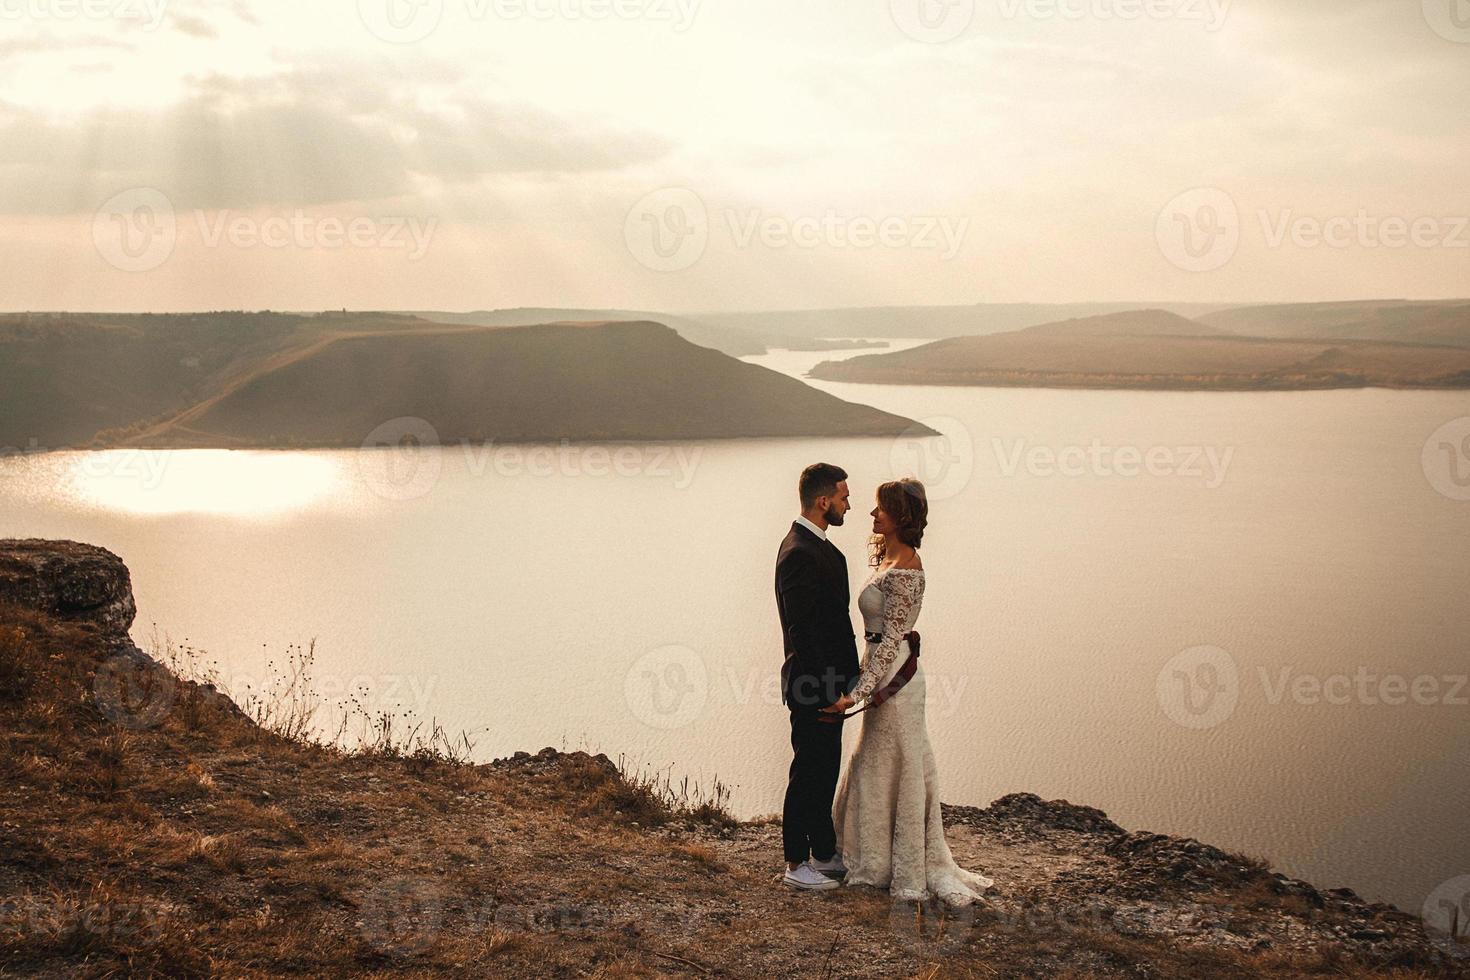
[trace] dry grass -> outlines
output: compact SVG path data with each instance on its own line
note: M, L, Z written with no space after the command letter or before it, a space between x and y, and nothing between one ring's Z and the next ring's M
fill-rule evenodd
M709 789L628 763L573 752L518 769L468 765L468 743L445 740L435 726L372 723L347 747L319 737L310 692L309 644L244 714L221 702L197 651L162 643L174 671L166 680L137 678L141 695L171 690L168 712L148 725L119 727L98 704L97 676L111 652L92 631L0 607L0 970L19 975L262 978L280 976L769 976L790 974L797 963L829 976L1010 977L1334 976L1409 980L1414 974L1375 973L1327 950L1312 960L1188 950L1105 931L1033 935L977 919L972 934L915 942L896 931L886 896L856 889L820 896L795 895L770 881L779 853L767 864L738 850L743 835L773 832L777 817L737 826L723 806L729 793L717 780Z

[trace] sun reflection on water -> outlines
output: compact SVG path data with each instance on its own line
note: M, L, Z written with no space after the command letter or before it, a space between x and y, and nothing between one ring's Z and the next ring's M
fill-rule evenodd
M342 462L327 455L298 451L230 450L212 449L161 450L122 449L81 453L69 462L60 482L63 494L97 508L143 514L208 513L247 517L275 515L305 507L329 494L344 481Z

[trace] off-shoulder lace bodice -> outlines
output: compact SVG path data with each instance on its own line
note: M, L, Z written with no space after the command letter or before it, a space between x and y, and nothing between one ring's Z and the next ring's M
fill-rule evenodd
M859 595L858 604L866 633L881 633L882 638L876 645L870 644L862 665L860 677L851 694L856 701L868 698L892 669L902 646L902 637L912 630L921 608L925 582L923 569L889 568L873 573Z

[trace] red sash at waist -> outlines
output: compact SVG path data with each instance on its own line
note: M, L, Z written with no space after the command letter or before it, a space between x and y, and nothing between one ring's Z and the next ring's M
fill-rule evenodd
M910 654L889 683L873 693L863 707L841 714L833 712L818 712L818 719L834 723L880 705L893 696L907 684L916 671L920 647L920 634L914 630L903 637L908 643Z

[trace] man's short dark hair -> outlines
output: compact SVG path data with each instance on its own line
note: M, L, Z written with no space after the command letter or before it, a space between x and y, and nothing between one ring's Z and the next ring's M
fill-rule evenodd
M815 463L806 467L801 474L798 488L802 509L810 508L820 496L835 496L838 483L847 479L848 475L841 467L827 463Z

